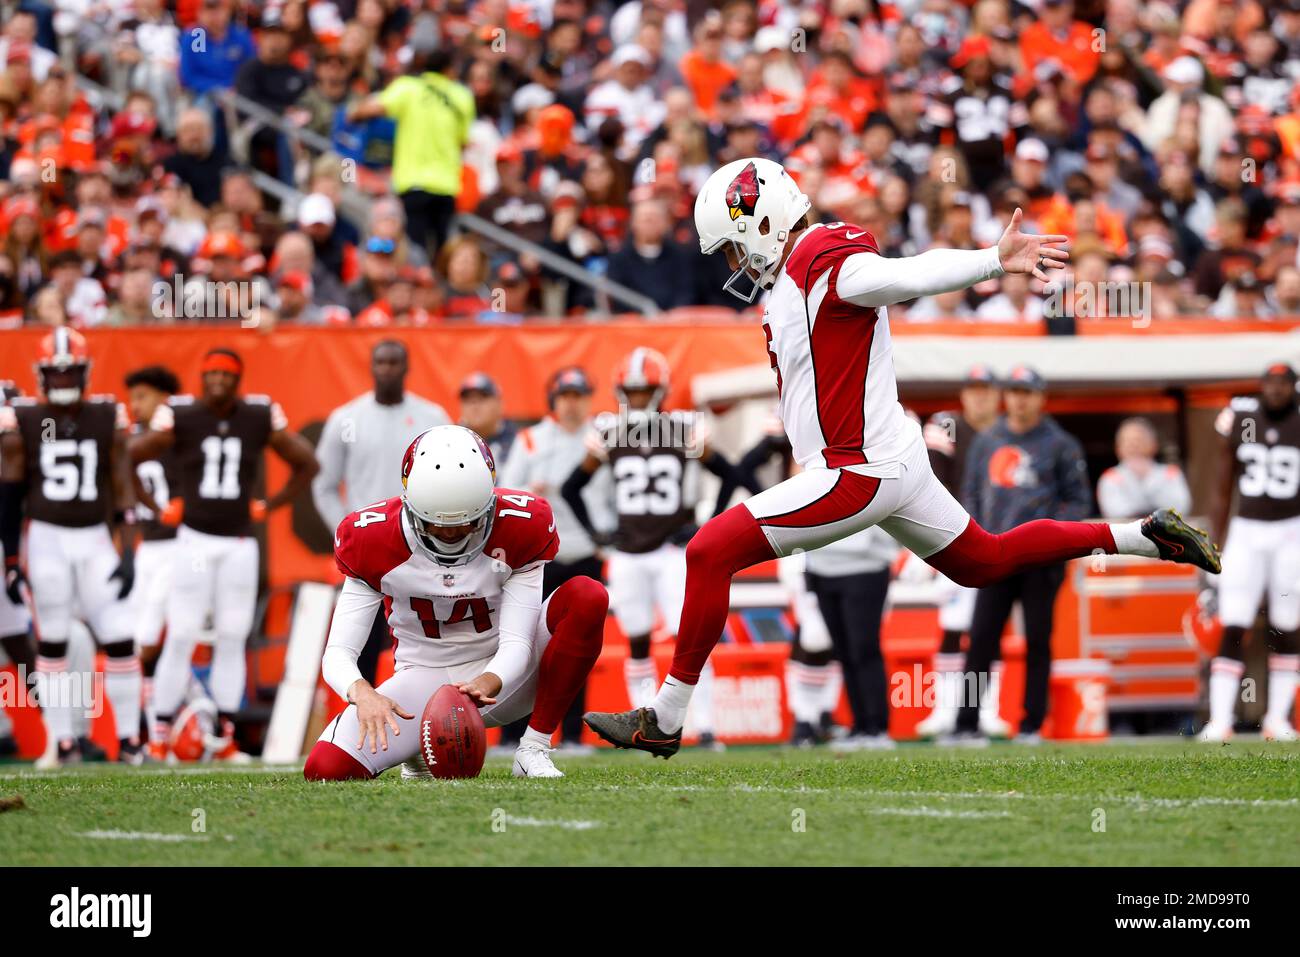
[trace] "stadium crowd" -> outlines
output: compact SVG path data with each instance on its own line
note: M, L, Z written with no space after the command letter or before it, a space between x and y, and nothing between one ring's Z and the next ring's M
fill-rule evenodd
M1074 315L1105 315L1105 295L1070 309L1087 283L1149 283L1151 316L1300 316L1300 0L1025 0L730 0L716 5L683 0L486 0L27 0L6 4L0 47L0 320L85 327L247 316L247 309L185 308L185 296L158 289L212 281L255 294L259 321L382 326L583 314L601 307L586 284L564 281L548 256L511 251L455 226L454 213L472 213L558 257L648 296L661 308L741 305L722 292L722 258L697 256L691 214L695 192L716 165L749 154L785 162L823 219L855 222L873 231L885 255L911 255L935 245L970 249L994 243L1015 207L1024 207L1030 229L1070 235L1074 265L1064 298L1049 307L1025 277L1011 276L890 311L897 319L996 322L1046 318L1049 332L1071 333ZM267 114L330 142L328 153L261 121ZM281 201L266 176L292 188ZM117 96L78 85L84 76Z

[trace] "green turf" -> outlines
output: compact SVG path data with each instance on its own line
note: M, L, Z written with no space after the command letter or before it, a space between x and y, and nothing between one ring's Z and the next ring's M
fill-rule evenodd
M904 747L894 752L849 755L776 749L734 749L724 754L684 752L666 764L636 753L610 753L558 761L569 777L556 781L515 781L505 761L491 761L479 780L455 782L401 781L392 771L379 781L307 785L298 773L269 769L198 769L192 773L98 767L43 776L13 765L0 768L0 803L21 795L22 808L0 812L0 847L7 865L642 864L859 864L1294 865L1300 862L1300 747L1241 742L1215 748L1189 742L1147 745L995 747L980 751ZM183 838L177 842L86 836L92 831L164 834ZM192 831L194 810L205 815L206 832Z

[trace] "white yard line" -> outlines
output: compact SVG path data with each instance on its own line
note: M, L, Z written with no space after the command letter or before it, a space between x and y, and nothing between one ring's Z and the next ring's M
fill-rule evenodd
M924 806L912 807L901 807L885 806L876 808L867 808L866 813L873 815L959 819L1008 818L1014 817L1009 811L957 810Z
M78 833L74 836L93 839L155 842L166 843L197 842L205 842L211 839L206 835L193 835L169 833L110 830L93 830Z
M589 830L600 826L601 822L585 820L564 820L542 819L530 817L518 817L507 814L504 819L505 824L509 826L540 827L557 827L568 830Z

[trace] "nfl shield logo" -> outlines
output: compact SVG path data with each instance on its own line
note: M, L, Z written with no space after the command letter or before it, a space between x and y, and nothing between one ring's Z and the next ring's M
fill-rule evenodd
M455 585L456 577L454 574L442 574L442 584L444 588L451 588Z

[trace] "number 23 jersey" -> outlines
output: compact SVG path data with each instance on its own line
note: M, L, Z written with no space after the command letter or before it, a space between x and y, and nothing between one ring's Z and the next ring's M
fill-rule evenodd
M342 520L335 534L335 561L343 575L361 581L384 596L384 613L396 640L395 659L399 666L447 667L489 658L497 651L504 584L513 574L553 559L560 543L550 505L545 499L511 489L497 488L493 526L482 553L465 565L445 566L431 559L416 541L398 496L353 512Z
M1216 430L1227 440L1236 460L1238 501L1237 514L1243 518L1265 521L1278 521L1300 515L1300 408L1293 404L1280 415L1270 415L1255 396L1235 397L1216 419Z

